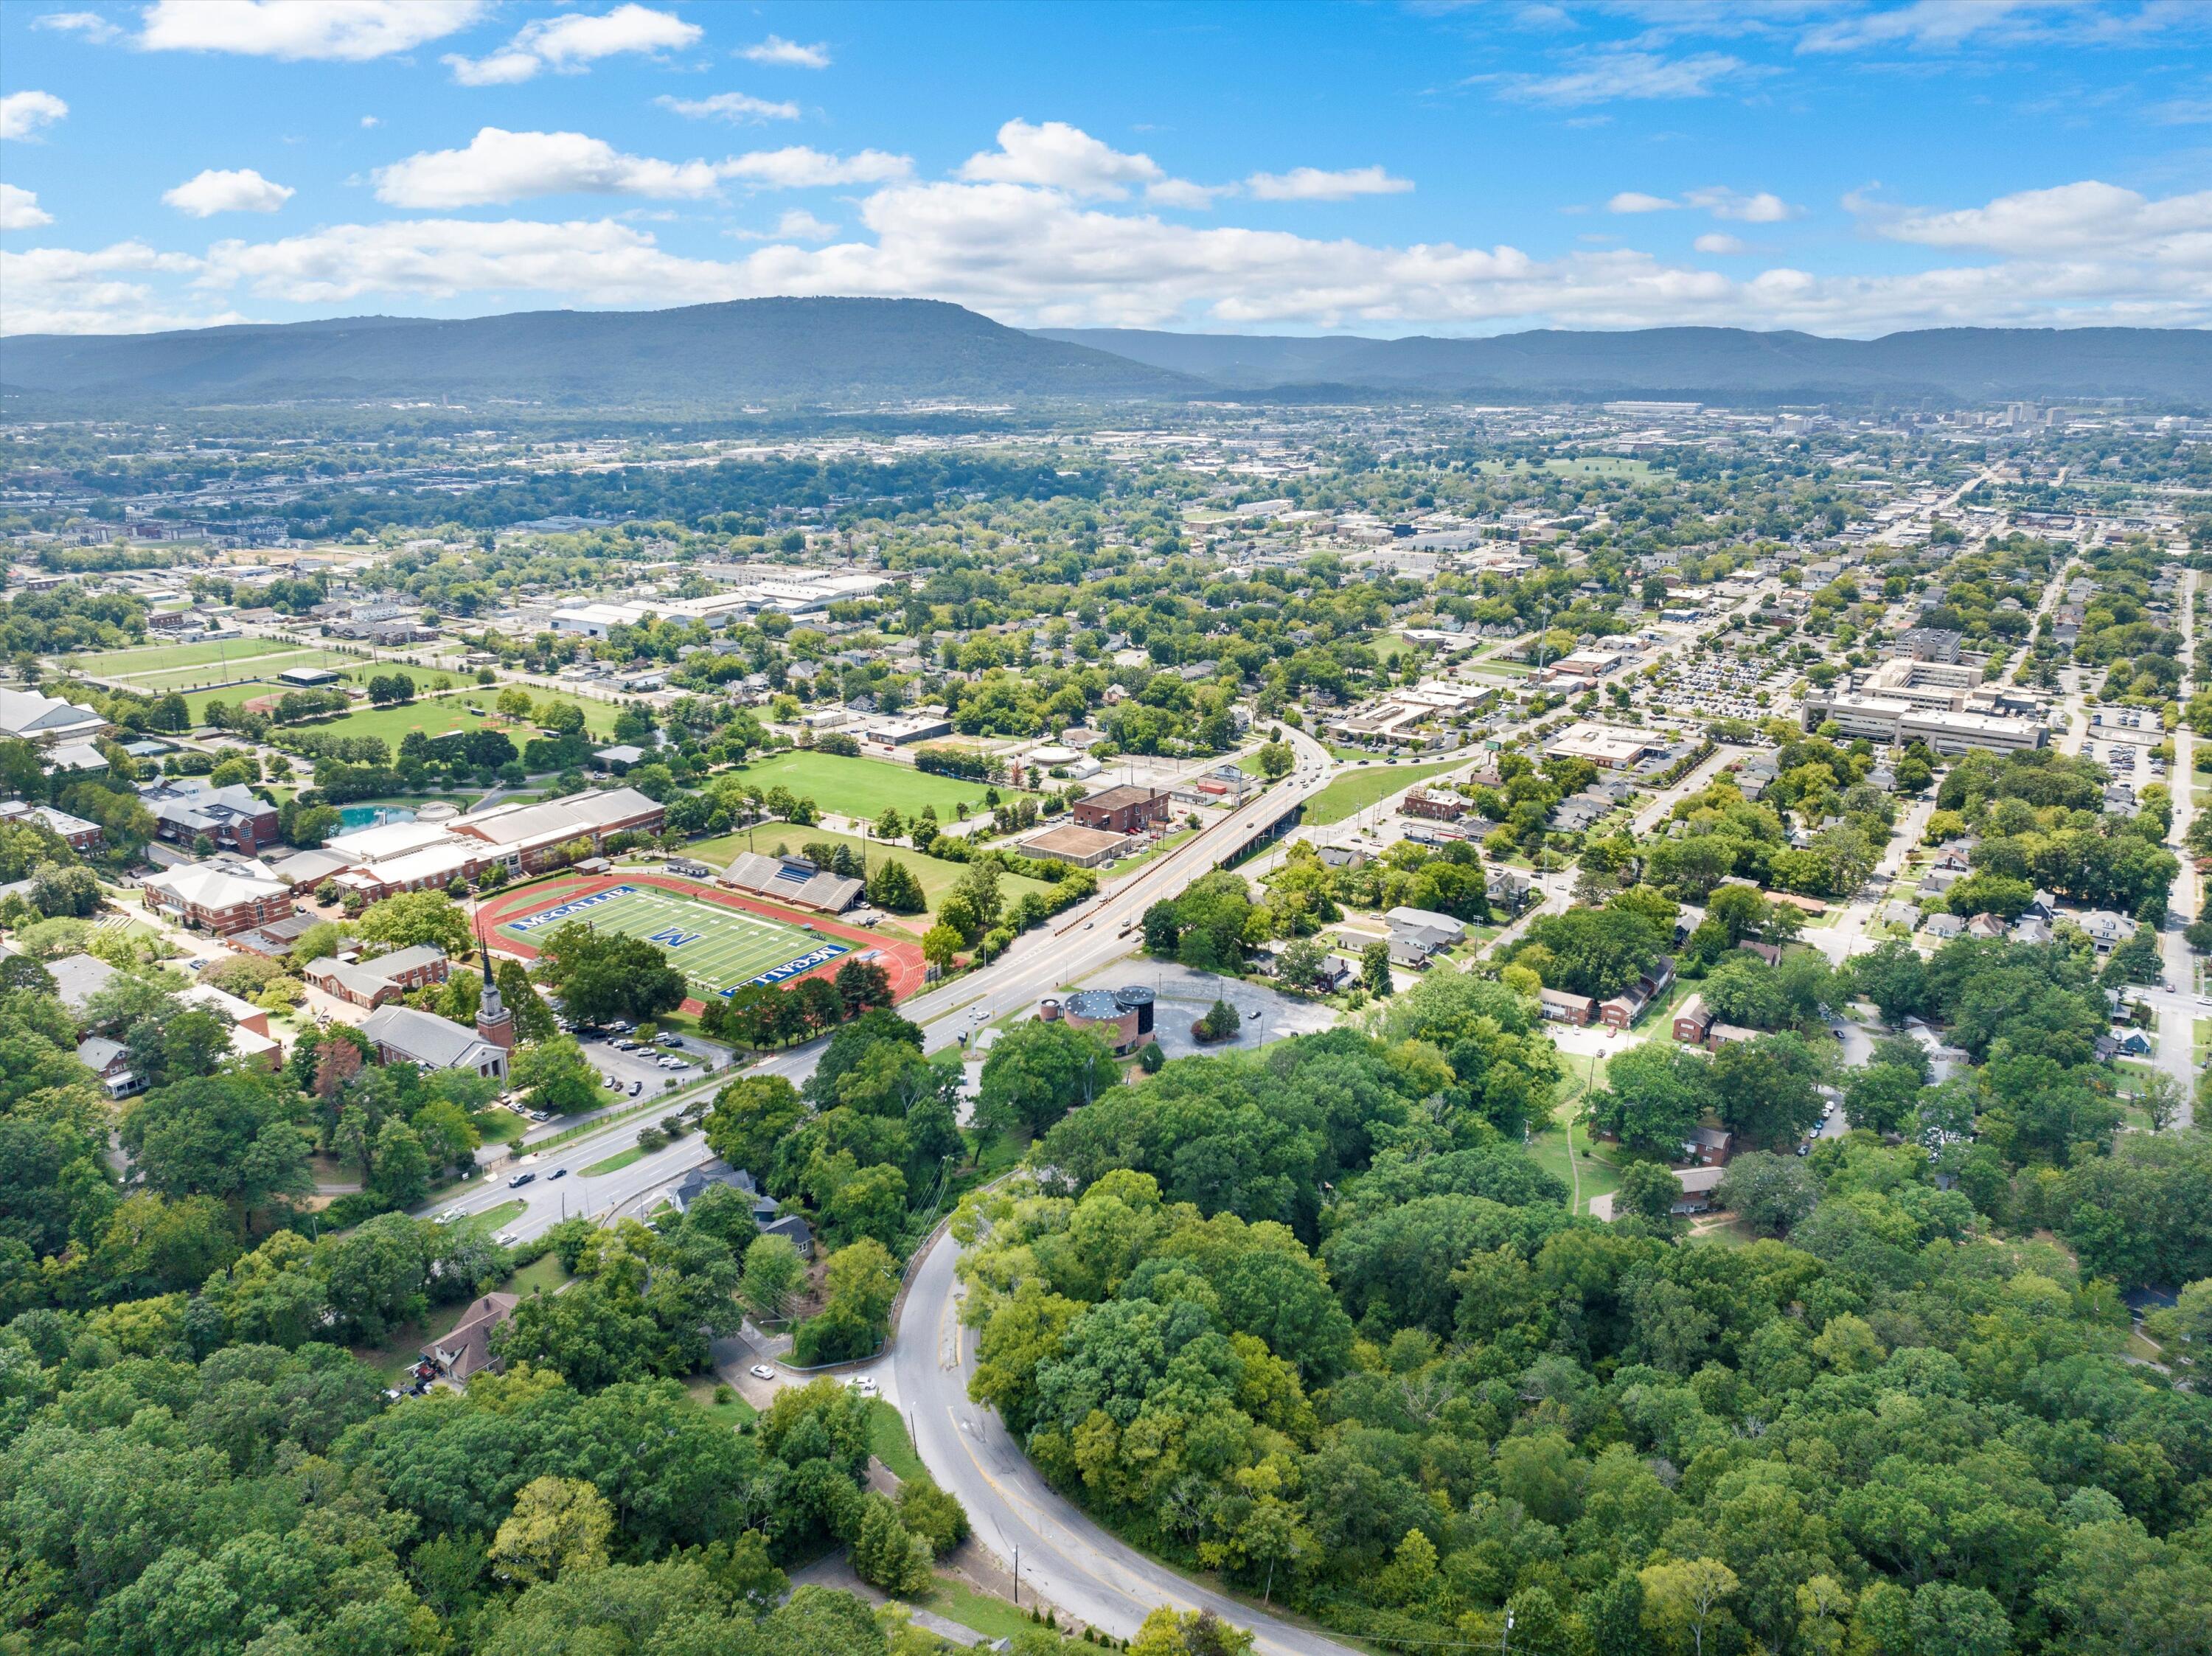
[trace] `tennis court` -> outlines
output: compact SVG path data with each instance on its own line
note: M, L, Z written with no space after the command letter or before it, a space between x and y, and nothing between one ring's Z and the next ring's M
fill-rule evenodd
M708 994L724 994L745 983L779 984L854 951L856 945L811 930L659 887L626 883L497 925L497 932L536 948L551 931L573 921L659 944L696 988Z

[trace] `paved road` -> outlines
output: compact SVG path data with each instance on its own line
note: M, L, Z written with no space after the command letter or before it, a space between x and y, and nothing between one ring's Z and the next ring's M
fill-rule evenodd
M955 1270L958 1245L945 1234L920 1262L899 1321L893 1352L875 1369L886 1394L908 1416L919 1453L939 1483L961 1499L979 1542L1011 1563L1018 1549L1021 1583L1068 1615L1119 1637L1133 1636L1149 1611L1165 1604L1180 1611L1206 1609L1254 1633L1261 1656L1352 1656L1349 1647L1320 1634L1285 1622L1187 1579L1114 1538L1048 1486L992 1410L968 1398L975 1335L959 1325Z

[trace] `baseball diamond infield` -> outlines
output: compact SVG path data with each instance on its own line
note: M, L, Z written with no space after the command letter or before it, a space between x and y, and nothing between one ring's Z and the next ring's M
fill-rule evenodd
M925 968L918 945L881 938L859 927L791 910L678 877L633 871L611 876L563 877L485 899L477 905L476 925L496 950L528 961L540 953L534 939L574 920L660 945L701 996L724 995L747 983L782 985L814 974L831 974L848 959L869 958L886 968L896 999L903 999L924 981ZM703 1010L702 998L686 1000L686 1011Z

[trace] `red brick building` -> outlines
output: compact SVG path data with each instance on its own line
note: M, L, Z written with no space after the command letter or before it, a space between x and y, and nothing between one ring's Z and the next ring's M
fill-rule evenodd
M1166 821L1171 810L1171 796L1166 792L1133 785L1111 787L1075 803L1072 810L1077 826L1101 831L1125 834L1138 834L1148 827Z

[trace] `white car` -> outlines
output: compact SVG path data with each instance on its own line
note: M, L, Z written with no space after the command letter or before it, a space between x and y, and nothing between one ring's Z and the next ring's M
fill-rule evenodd
M877 1390L877 1383L872 1377L866 1375L854 1376L848 1382L849 1388L864 1396L873 1396Z
M748 1371L752 1377L764 1380L772 1380L775 1377L775 1371L770 1366L764 1364L756 1364L751 1366Z
M462 1210L457 1207L447 1210L437 1216L435 1222L438 1225L447 1225L457 1222L462 1216Z
M688 1067L683 1059L671 1056L665 1056L656 1060L658 1067L666 1070L680 1070Z
M504 1231L498 1234L494 1239L496 1244L501 1247L512 1247L519 1239L514 1231Z

